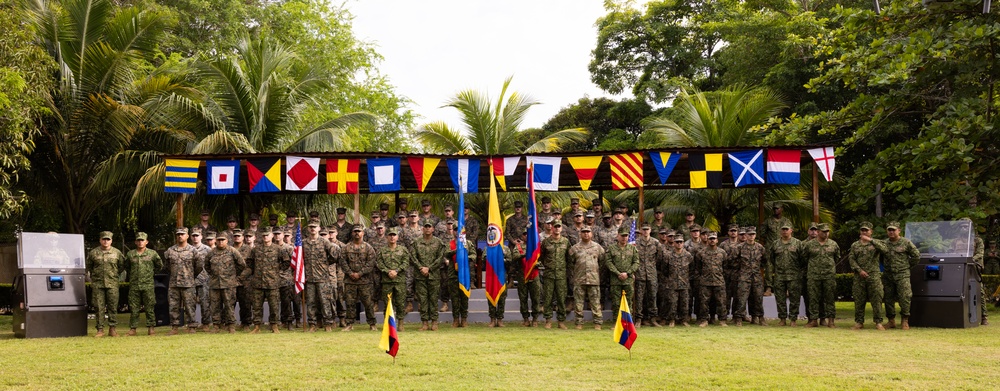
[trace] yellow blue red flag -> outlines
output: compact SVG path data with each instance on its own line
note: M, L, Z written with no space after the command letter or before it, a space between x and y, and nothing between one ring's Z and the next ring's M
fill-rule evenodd
M387 305L385 312L384 321L379 348L383 350L388 354L395 358L399 347L397 329L397 321L392 304L392 294L389 294L386 301Z
M613 336L614 341L625 347L626 349L630 350L634 341L637 337L637 333L635 328L626 297L625 290L622 293L621 301Z
M488 225L486 229L487 250L486 251L486 271L485 290L486 296L490 303L496 306L501 295L506 288L506 282L507 278L506 273L502 243L504 239L499 205L494 176L490 175L490 184L489 213Z

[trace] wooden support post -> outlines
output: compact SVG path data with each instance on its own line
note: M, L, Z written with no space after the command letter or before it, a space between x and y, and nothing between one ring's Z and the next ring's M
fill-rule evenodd
M644 219L644 187L640 186L638 192L639 190L639 215L637 223L638 226L641 227L643 223Z
M184 216L183 205L183 194L177 194L175 203L176 223L176 228L183 227L184 223L183 220Z
M354 196L354 223L356 224L360 224L361 222L361 217L360 219L361 214L360 209L360 193L355 193Z
M818 177L818 164L814 161L812 168L812 202L813 218L813 222L819 222L819 200Z
M764 196L765 190L763 185L758 188L758 228L763 227L765 219L764 200Z

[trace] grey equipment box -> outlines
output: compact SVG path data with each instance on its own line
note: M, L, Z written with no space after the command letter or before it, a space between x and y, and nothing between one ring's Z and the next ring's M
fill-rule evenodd
M918 264L911 269L911 283L913 294L911 308L910 325L924 327L959 328L978 327L980 320L982 301L981 280L973 260L974 246L971 221L947 221L945 222L922 222L906 224L906 235L920 250L921 256Z
M16 337L31 338L81 336L87 335L87 318L83 235L48 233L35 233L21 232L19 236L18 247L19 273L14 282L12 296L13 318L13 331Z

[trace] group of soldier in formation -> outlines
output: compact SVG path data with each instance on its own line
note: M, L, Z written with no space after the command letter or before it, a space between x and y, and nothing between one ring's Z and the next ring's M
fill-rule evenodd
M92 283L92 303L97 310L97 336L116 335L119 272L127 271L131 315L128 335L135 335L143 308L149 335L155 334L153 275L163 270L167 274L171 335L186 327L187 332L236 332L235 305L239 303L241 328L255 334L268 327L274 333L297 328L352 331L360 303L370 330L375 330L376 303L391 300L401 332L406 314L415 308L420 314L421 330L438 330L439 313L452 307L453 327L467 327L468 299L458 283L458 262L467 262L470 270L476 270L479 223L466 209L465 234L468 259L457 259L457 223L452 205L445 206L443 218L432 213L430 201L421 202L422 211L410 210L402 198L397 213L390 217L388 203L371 213L371 226L347 223L345 207L336 209L337 222L324 227L314 211L302 230L301 258L304 266L304 308L300 308L291 265L297 214L289 211L283 226L272 213L269 226L260 226L260 215L252 214L247 229L239 229L236 217L229 216L226 230L217 230L209 224L209 211L203 211L198 226L176 229L176 243L160 255L147 247L147 234L137 232L135 248L124 255L112 245L112 232L101 232L100 245L87 253L86 264ZM792 225L778 204L758 233L757 227L732 225L722 234L698 226L693 209L686 212L685 222L675 228L663 220L664 211L656 207L653 220L636 227L624 203L611 212L604 211L602 199L595 199L591 210L582 209L576 197L565 214L544 196L537 215L542 227L538 266L524 273L528 219L521 202L515 202L513 212L505 221L503 252L510 284L516 284L523 327L537 327L544 317L544 327L565 329L568 310L574 309L576 328L583 329L585 304L589 304L595 329L602 329L602 303L610 301L614 315L625 293L636 326L688 326L693 312L698 326L751 323L766 326L762 302L766 288L774 292L780 326L796 326L801 296L806 301L806 327L835 326L836 265L842 254L838 243L829 237L829 224L812 224L805 239L794 238ZM858 240L851 245L847 257L854 272L855 329L863 329L865 303L871 304L875 329L895 328L895 303L900 303L901 329L909 329L911 292L909 272L920 258L915 245L901 235L898 222L886 225L887 239L874 239L870 223L861 223ZM489 304L490 327L504 327L505 290L495 305ZM983 241L976 237L977 265L983 267ZM266 326L262 315L265 301L270 311ZM196 320L197 303L201 304L201 325ZM987 324L985 306L981 323Z

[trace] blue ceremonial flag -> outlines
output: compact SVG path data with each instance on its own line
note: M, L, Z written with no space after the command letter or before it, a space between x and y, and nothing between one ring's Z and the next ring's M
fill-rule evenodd
M207 194L211 195L228 194L238 194L239 186L240 160L208 160L206 163L207 180L208 184L207 189Z
M670 176L680 158L681 154L676 152L654 152L650 152L651 159L659 177L661 184L665 184Z
M373 158L367 159L367 164L369 175L369 192L392 192L400 190L400 173L401 159L397 157L395 158Z
M462 190L463 186L458 186L459 200L457 222L458 226L457 230L458 234L456 238L453 242L456 250L455 262L455 266L457 270L459 286L464 292L468 298L471 294L471 276L469 268L468 256L469 256L466 246L465 219L464 193ZM466 179L462 177L459 177L460 183Z
M463 178L461 191L465 193L478 193L478 183L480 164L480 160L462 159L447 159L446 162L449 168L450 177L457 192L460 188L460 183L459 178Z
M528 207L528 214L529 224L526 241L526 252L522 262L525 280L531 280L538 277L539 272L536 266L540 257L540 238L533 177L533 166L529 165L527 169Z
M764 183L764 166L763 149L745 151L731 152L729 154L731 170L733 175L735 187Z

